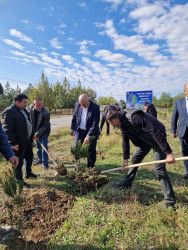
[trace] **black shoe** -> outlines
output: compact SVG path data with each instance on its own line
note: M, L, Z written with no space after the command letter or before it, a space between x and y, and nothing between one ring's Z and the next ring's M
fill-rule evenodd
M184 179L188 179L188 174L185 174L181 177Z
M23 181L23 187L28 188L30 188L30 185Z
M170 203L167 203L163 204L160 208L164 209L168 209L171 210L176 211L176 209L173 202L172 204Z
M33 173L29 174L31 175L24 177L27 179L31 178L35 178L35 179L39 176Z
M112 186L118 188L123 188L130 189L132 186L132 182L129 180L128 179L124 179L122 182L118 183L113 183Z

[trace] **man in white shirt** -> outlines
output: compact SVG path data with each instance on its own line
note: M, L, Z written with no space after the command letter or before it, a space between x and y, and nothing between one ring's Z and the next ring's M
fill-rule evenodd
M83 143L87 144L90 143L89 150L88 163L88 167L94 167L96 159L96 145L99 134L99 127L100 113L99 106L91 101L90 100L86 94L81 94L79 97L79 102L76 102L74 108L74 112L72 120L71 127L70 135L73 136L74 134L74 146L77 146L79 140ZM95 136L91 139L89 138Z
M184 85L184 89L185 97L184 97L180 99L175 102L174 108L171 121L171 134L173 138L176 138L178 134L179 137L182 151L182 156L188 156L188 83ZM188 161L184 161L185 173L182 177L184 179L188 179ZM178 125L177 127L177 123L178 121Z

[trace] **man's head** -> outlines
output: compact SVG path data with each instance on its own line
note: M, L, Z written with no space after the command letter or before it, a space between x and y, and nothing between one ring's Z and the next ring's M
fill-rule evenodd
M35 97L34 102L33 104L38 111L42 111L41 110L43 107L43 100L40 98L36 98Z
M120 110L119 109L119 104L117 103L114 104L116 111Z
M17 93L14 97L14 99L13 99L17 107L21 109L25 109L27 105L27 101L28 97L24 94L22 93L18 94Z
M3 88L0 82L0 95L3 94Z
M120 121L118 112L117 112L113 110L112 110L108 112L106 117L106 121L109 122L110 125L119 127L120 126L122 125Z
M146 100L144 103L144 106L147 106L148 104L148 102Z
M79 97L79 102L83 108L86 108L84 109L88 108L88 107L90 103L89 97L85 94L81 94Z
M188 96L188 84L187 82L184 86L184 92L187 98Z

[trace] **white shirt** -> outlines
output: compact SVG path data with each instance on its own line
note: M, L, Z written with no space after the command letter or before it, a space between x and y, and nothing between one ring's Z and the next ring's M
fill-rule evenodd
M186 112L188 116L188 97L184 97L186 98Z
M80 124L80 129L85 130L86 130L86 121L88 109L87 107L86 109L82 107L81 121Z

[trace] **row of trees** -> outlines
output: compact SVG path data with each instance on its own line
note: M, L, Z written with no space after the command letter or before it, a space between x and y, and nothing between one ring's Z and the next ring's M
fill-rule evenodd
M77 101L80 94L84 93L88 95L90 99L100 105L112 105L118 101L113 97L100 97L96 100L97 94L94 90L90 88L86 88L82 86L80 80L76 86L71 87L65 76L62 84L58 81L53 85L49 83L47 78L42 71L40 82L35 86L30 83L28 87L22 92L27 95L29 99L29 103L33 102L34 98L41 97L44 101L44 105L49 109L54 109L73 108L76 101ZM4 93L0 99L0 108L1 110L5 108L11 104L13 99L14 95L21 92L21 89L17 86L15 89L11 87L8 81L4 88ZM169 108L173 106L175 101L180 98L184 96L184 93L176 95L178 96L173 97L168 93L163 92L158 100L154 95L153 98L153 103L156 107L160 107ZM122 98L119 102L123 108L127 106L125 102Z

